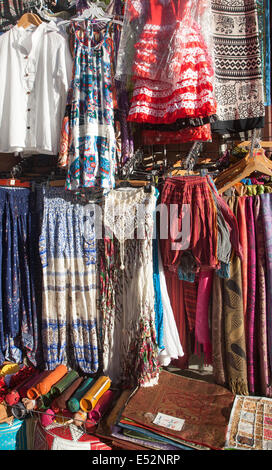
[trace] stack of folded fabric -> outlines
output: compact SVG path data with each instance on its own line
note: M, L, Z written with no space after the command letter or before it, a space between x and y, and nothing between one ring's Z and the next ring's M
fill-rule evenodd
M272 450L272 399L266 397L248 396L236 395L234 401L229 423L225 447L226 449L247 450Z
M151 388L138 388L128 401L112 428L112 438L133 443L150 449L167 450L181 449L186 450L207 450L211 449L218 450L224 449L230 415L234 399L234 395L228 390L220 386L197 380L162 371L159 380L159 384Z

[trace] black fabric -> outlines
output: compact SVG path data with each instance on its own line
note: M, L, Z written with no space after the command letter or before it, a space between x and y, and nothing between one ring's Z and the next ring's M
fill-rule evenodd
M244 132L256 129L264 128L265 124L265 117L259 117L255 118L245 119L239 120L219 121L219 120L211 124L211 131L222 135L227 134L236 134L240 132Z

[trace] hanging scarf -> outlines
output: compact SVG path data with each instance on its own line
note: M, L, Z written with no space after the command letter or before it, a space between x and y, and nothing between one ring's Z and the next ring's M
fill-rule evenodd
M248 293L247 300L246 323L246 332L247 354L248 378L249 390L251 394L255 393L256 358L256 342L255 319L256 288L256 248L255 231L253 211L253 197L247 197L245 205L245 209L247 224L248 254Z
M260 195L261 209L262 222L264 231L264 242L266 257L266 268L267 290L266 308L269 313L267 316L267 327L268 343L269 361L269 365L270 373L272 370L272 317L271 313L272 305L272 235L271 231L272 221L272 199L270 193L267 193Z
M235 394L248 395L247 374L246 350L243 308L242 284L241 267L241 263L238 257L234 256L230 265L230 279L223 281L223 314L225 330L226 363L228 382L231 391Z
M222 315L224 323L225 341L226 373L228 386L234 394L248 395L247 372L246 347L245 336L245 330L243 308L242 274L240 257L233 253L230 265L230 278L222 281L222 300L223 310ZM235 215L237 214L237 198L231 197L227 201L228 205Z
M245 203L246 197L242 196L238 198L237 217L239 229L239 237L243 252L243 257L241 265L242 269L242 279L243 297L244 315L246 315L247 303L248 277L247 279L247 262L248 258L247 239L246 220L245 211Z
M224 328L223 315L223 300L222 296L223 290L223 280L219 276L215 275L213 278L212 291L211 313L212 323L212 346L213 374L215 383L219 385L226 386L227 382L226 369L225 346Z
M204 271L199 273L199 281L197 294L196 317L195 335L196 339L196 350L200 343L203 347L205 364L212 364L212 346L210 338L209 321L209 302L211 293L213 276L213 271Z
M256 392L262 396L272 397L272 390L269 386L270 380L270 372L268 366L268 355L267 332L266 314L267 316L266 303L267 294L266 285L266 265L265 254L264 231L261 214L261 205L260 196L255 196L253 205L255 226L256 242L257 268L257 275L256 279L257 283L256 314L258 324L256 326L257 330L258 352L259 368L258 366L259 374L259 390Z

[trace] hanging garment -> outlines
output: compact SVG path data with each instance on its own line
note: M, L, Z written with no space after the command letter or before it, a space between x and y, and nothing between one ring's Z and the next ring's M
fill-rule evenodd
M185 305L185 298L186 294L184 288L185 282L181 281L176 274L168 270L163 266L164 270L167 289L177 328L181 344L183 349L184 355L178 358L171 361L174 366L179 368L184 369L188 368L189 364L189 359L191 355L189 336L189 331L187 319L186 317L187 313Z
M257 337L256 332L256 279L256 240L253 209L253 197L247 197L245 203L245 212L247 223L248 256L248 269L247 273L248 281L248 292L247 301L246 320L245 324L246 328L247 358L249 394L253 395L256 393L257 371L257 360L256 356L257 350L256 351L257 346L256 341Z
M212 365L212 351L211 334L209 326L209 304L212 286L213 275L213 271L208 271L204 272L199 272L199 280L197 294L196 316L195 325L195 337L196 341L195 346L195 352L198 353L199 346L202 345L203 350L204 354L204 358L205 364L209 364Z
M41 288L40 268L37 262L38 256L39 218L35 208L36 194L29 189L25 188L0 188L0 261L1 265L0 316L0 364L6 360L20 363L25 356L35 365L41 365L40 314L39 292Z
M219 338L213 340L213 366L217 368L214 376L220 382L226 382L226 384L233 393L242 394L248 394L247 370L246 349L245 328L243 312L242 284L241 275L241 263L238 257L235 255L230 265L230 279L223 280L214 275L214 282L220 283L221 289L213 291L214 295L219 294L219 297L213 297L213 319L219 315L219 308L221 305L222 315L219 316L222 318L222 325L217 324L217 328L213 327L213 331L214 335L220 332L221 344ZM218 368L224 365L224 369L221 372ZM222 298L220 302L220 293L222 293Z
M247 363L246 336L246 328L244 319L241 260L237 253L233 250L230 266L230 274L229 279L219 279L218 275L213 277L213 290L212 313L213 324L212 329L213 335L213 364L216 369L215 377L221 381L226 383L233 393L244 394L248 394ZM233 214L237 214L237 201L233 196L225 199L230 210ZM224 365L224 371L218 370ZM215 337L218 333L218 339Z
M128 31L135 29L141 32L134 45L135 51L131 74L134 82L134 86L128 120L156 124L169 124L184 118L202 118L216 114L216 105L213 94L213 69L211 57L200 26L195 18L199 17L200 2L193 2L189 0L168 1L154 0L144 1L129 0L125 16L125 28L127 23L133 25L128 27ZM126 53L121 38L119 68L117 63L117 76L122 75L125 61L130 52ZM123 43L128 35L124 28Z
M144 145L163 145L184 143L188 142L197 141L212 141L211 129L210 124L206 124L198 127L189 127L175 131L144 130L142 132L142 141Z
M259 367L258 368L259 374L258 379L258 383L256 387L257 393L263 396L272 397L272 391L269 366L268 361L268 350L267 319L266 300L267 296L266 279L266 262L265 255L264 228L262 223L261 204L260 198L258 195L254 197L253 207L255 228L256 246L256 260L257 264L256 289L257 293L256 300L256 328L258 360Z
M111 56L112 54L112 41L109 34L109 23L99 42L94 41L93 23L88 20L83 31L81 23L75 23L74 46L74 63L72 81L69 91L65 115L62 125L61 146L59 157L59 166L67 167L66 190L97 189L110 190L115 184L116 156L115 143L114 116L112 93Z
M267 334L269 362L269 370L271 375L272 369L272 317L270 313L272 306L272 240L271 234L272 212L272 201L271 194L267 193L260 195L262 221L264 233L264 244L266 259L266 289L267 295L266 300L267 322Z
M42 326L44 361L47 369L52 370L61 363L75 369L80 369L86 373L95 373L98 368L98 325L96 304L97 298L96 259L95 204L79 203L75 197L61 188L43 188L43 218L39 246L43 272L43 285Z
M182 262L184 254L189 252L192 258L191 269L192 272L198 272L200 267L216 269L218 267L217 250L217 213L210 185L206 177L192 176L180 177L167 178L163 186L161 194L161 205L166 207L167 215L162 227L167 227L167 236L160 234L160 244L162 257L164 266L171 270L177 272Z
M271 49L270 16L270 0L256 0L257 5L258 23L259 36L261 57L262 65L263 83L264 89L264 102L265 106L271 106Z
M111 190L105 198L103 209L103 222L104 232L103 239L99 240L99 256L100 292L99 299L102 328L103 373L110 377L112 381L130 386L137 384L144 386L150 386L158 381L158 348L156 342L156 335L154 301L152 243L154 223L153 216L156 205L156 197L154 187L149 194L145 192L144 188L136 189Z
M182 345L181 345L176 323L171 305L170 300L167 289L165 276L162 262L161 257L160 250L158 250L158 261L159 277L161 292L161 297L163 312L163 339L164 349L160 352L159 357L159 361L161 366L167 366L170 364L171 360L180 358L184 356Z
M160 281L159 260L159 252L158 254L159 248L158 241L157 237L153 241L153 282L154 286L155 306L155 315L156 337L156 342L160 350L164 349L164 344L163 340L164 332L164 315L162 301L162 297Z
M225 338L225 332L223 316L223 279L217 276L214 276L212 285L211 302L211 324L212 346L212 355L213 375L215 383L222 386L227 386L227 372L226 361Z
M243 258L241 263L242 269L242 275L243 297L244 311L244 315L246 315L247 306L248 280L247 272L248 252L248 243L247 236L246 221L245 206L246 196L240 196L238 200L237 213L237 218L239 229L239 236L241 245L243 252Z
M251 129L264 127L264 117L265 113L260 49L256 0L216 0L212 0L214 50L215 90L215 98L217 102L217 112L218 120L212 124L212 130L221 134L246 131Z
M72 62L67 40L49 24L43 23L36 28L31 26L26 28L15 26L0 37L0 80L1 84L0 93L0 151L5 153L14 152L49 154L58 155L61 124L64 115L67 95L72 69Z

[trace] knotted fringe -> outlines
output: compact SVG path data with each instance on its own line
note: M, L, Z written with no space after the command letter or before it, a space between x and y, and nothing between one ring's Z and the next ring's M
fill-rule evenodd
M247 382L244 381L244 379L238 377L234 379L232 378L230 378L228 382L229 383L229 387L231 391L234 395L249 395Z

